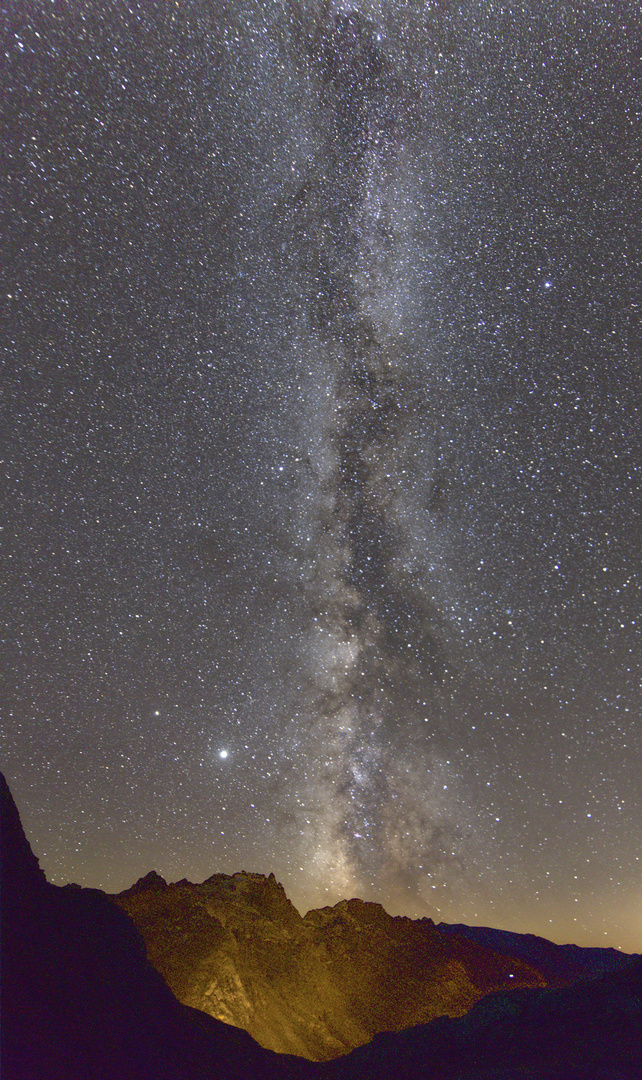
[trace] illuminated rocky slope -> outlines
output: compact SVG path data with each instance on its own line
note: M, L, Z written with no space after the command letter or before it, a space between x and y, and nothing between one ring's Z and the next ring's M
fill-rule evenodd
M169 886L153 872L117 898L118 905L130 915L144 939L151 960L180 1001L244 1029L265 1047L318 1060L331 1059L369 1041L379 1031L398 1031L443 1015L463 1015L483 996L496 990L547 985L541 974L530 965L459 937L445 937L429 919L392 918L381 906L354 899L300 916L274 878L242 872L229 877L218 873L199 886L185 881Z
M146 959L143 944L130 920L99 890L53 887L46 880L25 837L10 792L0 774L2 873L2 1080L212 1080L463 1080L638 1080L642 1073L642 961L639 957L622 970L563 989L525 989L488 995L461 1018L444 1017L397 1033L383 1033L345 1057L317 1064L261 1049L246 1033L178 1003ZM329 1004L346 1006L355 1029L368 1030L381 1021L385 1005L399 1017L407 1016L422 998L421 978L432 966L435 992L444 1001L467 986L475 992L498 977L496 953L465 953L466 940L442 934L428 922L389 918L378 906L351 901L300 918L274 880L251 874L216 875L202 886L166 885L154 873L119 900L156 928L158 952L166 932L165 964L176 979L200 958L203 978L213 955L229 959L227 985L210 978L209 995L237 1021L257 1007L263 1024L281 1011L283 1029L303 1035L314 1029L321 1045L330 1025ZM292 982L298 964L303 986L317 978L318 997L306 1000ZM289 981L291 998L279 998ZM254 983L240 980L254 969ZM346 1036L345 1026L334 1033L336 1039ZM261 959L263 980L255 978Z

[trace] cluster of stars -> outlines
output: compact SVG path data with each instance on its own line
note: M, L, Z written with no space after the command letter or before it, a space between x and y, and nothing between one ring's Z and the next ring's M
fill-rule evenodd
M639 950L640 731L640 223L635 213L642 126L637 78L640 11L634 3L522 5L294 4L131 3L9 6L3 29L8 140L2 203L9 209L2 288L4 422L2 539L9 574L0 596L3 623L2 760L35 850L50 878L122 889L153 867L168 880L249 869L276 873L301 908L357 893L401 913L481 922Z

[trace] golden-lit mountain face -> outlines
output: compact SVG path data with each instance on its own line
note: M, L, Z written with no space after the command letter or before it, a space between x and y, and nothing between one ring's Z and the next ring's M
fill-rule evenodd
M380 905L353 899L300 916L275 878L243 872L229 876L217 873L198 886L185 881L169 885L153 872L117 898L118 905L129 914L144 939L150 959L180 1001L245 1030L266 1048L319 1061L334 1058L370 1041L380 1031L399 1031L443 1015L458 1016L467 1012L482 996L499 989L546 986L543 976L531 965L455 936L443 936L430 919L392 918Z
M168 886L154 871L118 898L75 885L61 888L48 883L24 834L9 788L0 773L0 916L2 943L2 1080L212 1080L434 1080L480 1080L480 1076L528 1076L530 1080L638 1080L642 1073L642 960L608 949L588 950L483 927L434 925L428 920L393 919L379 905L353 900L299 916L272 875L216 874L199 886L184 881ZM391 1031L434 1009L456 1009L503 981L541 980L544 966L553 984L583 970L585 980L565 989L535 987L486 995L464 1015ZM273 1043L296 1043L304 1053L334 1057L321 1063L270 1051L234 1025L249 1021ZM124 909L132 911L144 933L151 958L175 987L182 983L201 1011L177 1000L145 955L145 944ZM388 1029L343 1057L336 1050L381 1029ZM515 959L539 961L540 976ZM204 1000L208 1011L226 1015L227 1024L202 1011Z

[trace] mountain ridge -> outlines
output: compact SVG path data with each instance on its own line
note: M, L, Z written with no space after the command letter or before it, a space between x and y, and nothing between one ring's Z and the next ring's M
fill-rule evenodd
M469 926L460 923L451 924L437 923L437 929L444 934L462 936L473 942L485 945L500 954L516 956L536 967L548 981L554 982L556 986L571 985L584 978L593 978L611 972L622 970L631 960L639 958L641 954L625 953L612 947L580 946L571 943L557 944L538 935L496 929L484 926Z
M367 1044L331 1061L316 1063L262 1049L247 1033L179 1003L146 958L144 941L131 920L107 894L73 885L61 888L48 883L27 840L8 787L0 773L2 928L2 1067L5 1080L211 1080L212 1075L235 1080L489 1080L638 1080L642 1073L642 959L636 957L626 968L563 988L540 987L492 993L479 1000L463 1018L442 1017L397 1033L379 1033ZM330 927L340 941L351 920L360 921L362 937L374 936L382 918L402 927L413 920L393 919L377 905L353 900L311 913L314 932ZM274 901L273 911L289 911L294 926L304 921L274 879L243 873L212 876L205 885L214 899L220 890L236 890L252 907L268 896ZM153 872L136 882L132 895L185 894L185 882L169 887ZM469 944L461 935L451 935L458 948ZM449 937L431 924L430 936Z
M489 940L476 940L462 927L435 926L432 920L389 915L381 905L354 898L300 915L275 877L241 871L232 875L214 874L198 885L185 880L169 884L153 870L128 889L113 898L130 915L145 941L149 957L179 1000L220 1020L245 1028L263 1047L320 1061L341 1057L385 1031L402 1031L440 1016L461 1017L487 994L509 989L569 986L580 978L621 967L629 958L614 950L571 962L564 947L540 939L540 950L529 949L530 935L514 935L515 949L506 947L512 936L497 930L499 949Z

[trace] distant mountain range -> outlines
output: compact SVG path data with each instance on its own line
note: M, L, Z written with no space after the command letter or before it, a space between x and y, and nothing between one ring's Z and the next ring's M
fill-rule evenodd
M196 1080L224 1077L228 1080L421 1080L510 1080L638 1080L642 1075L642 961L611 950L558 946L534 936L391 917L378 905L352 900L300 916L274 878L255 874L215 875L198 886L185 881L169 886L153 872L116 898L74 885L62 889L48 884L27 841L5 780L0 776L2 803L2 1074L5 1080Z
M571 985L579 980L621 970L638 954L626 954L612 948L582 947L572 944L558 945L538 936L494 929L481 926L470 927L463 924L452 924L440 923L437 928L441 933L458 938L462 937L473 943L486 947L501 955L517 958L536 969L549 985L556 986Z

